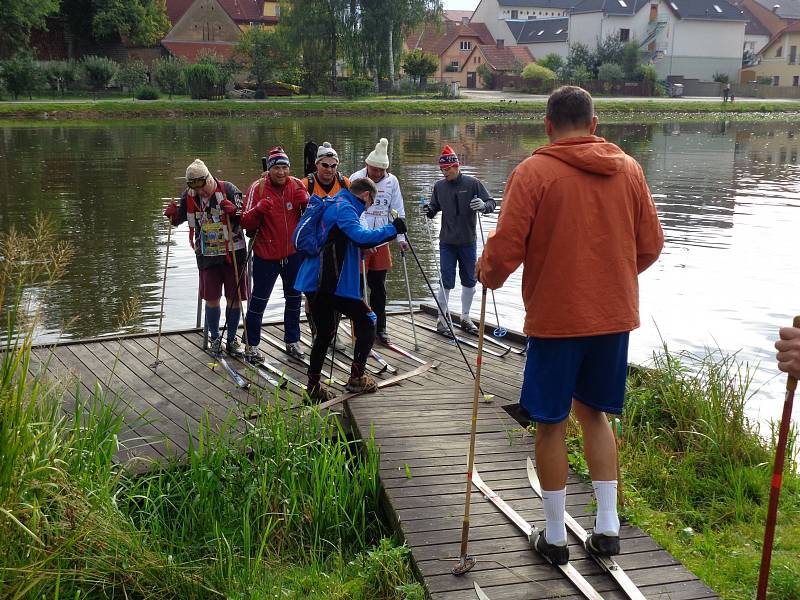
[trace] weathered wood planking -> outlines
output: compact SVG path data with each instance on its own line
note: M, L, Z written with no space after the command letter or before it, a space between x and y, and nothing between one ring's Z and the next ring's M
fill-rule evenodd
M532 552L514 527L476 489L471 491L470 552L479 561L472 571L459 579L450 574L460 550L473 386L471 376L457 348L440 335L418 329L419 348L414 351L411 325L398 316L389 316L389 332L396 343L423 359L437 361L440 367L394 387L350 400L344 411L357 434L374 436L381 449L380 468L386 511L412 551L415 567L434 600L474 600L473 581L477 581L492 600L552 599L576 600L580 597L567 579ZM143 455L158 459L182 456L206 416L213 427L228 418L245 419L258 396L299 395L292 384L278 392L239 361L229 360L252 384L250 390L237 390L222 367L202 350L202 332L188 330L162 335L159 368L152 370L157 345L154 334L35 348L31 370L46 369L47 376L66 382L69 376L75 379L65 397L65 410L70 411L77 392L86 397L98 385L121 395L131 415L122 439L131 440L131 448L121 448L120 461ZM485 354L482 369L482 389L494 399L479 406L476 464L486 482L525 518L541 524L543 509L529 488L524 461L533 452L532 437L501 408L518 401L525 357L510 353L502 358ZM623 550L618 561L649 600L698 600L718 597L640 529L623 526ZM625 598L612 579L601 571L573 539L570 548L574 566L609 600ZM592 489L571 474L568 480L567 510L586 528L593 527ZM262 340L261 349L272 364L304 383L307 366ZM375 349L400 372L413 370L419 364L378 344ZM264 324L263 333L283 343L283 324ZM333 377L344 382L350 373L334 364ZM339 347L352 348L348 334L338 335ZM462 347L474 370L476 349ZM417 319L433 325L435 315L419 313ZM523 339L510 334L508 343L520 347ZM330 361L325 362L324 375L329 373ZM350 364L342 354L338 360Z

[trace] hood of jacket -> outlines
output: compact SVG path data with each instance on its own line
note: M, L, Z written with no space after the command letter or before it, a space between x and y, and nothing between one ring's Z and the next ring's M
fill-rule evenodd
M357 197L348 190L350 189L341 189L334 197L334 198L347 200L353 207L359 217L365 210L365 204Z
M573 167L589 173L603 175L612 175L623 170L628 159L627 155L616 145L598 136L589 135L564 139L542 147L534 151L533 155L546 155L557 159Z

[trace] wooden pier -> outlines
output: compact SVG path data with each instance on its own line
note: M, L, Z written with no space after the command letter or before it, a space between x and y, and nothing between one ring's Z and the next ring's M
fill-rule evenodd
M438 361L439 367L395 386L351 399L341 409L356 433L367 436L371 430L381 451L381 472L386 512L411 549L414 565L433 600L474 600L473 581L477 581L491 600L580 599L580 594L564 576L529 549L527 541L494 506L473 488L469 552L478 560L474 569L458 579L449 572L458 560L464 505L466 459L473 393L472 378L456 347L442 336L417 328L419 348L416 352L407 313L388 317L389 332L396 343L427 361ZM184 455L206 414L213 423L235 413L245 418L253 395L236 387L219 364L202 350L202 333L196 330L169 332L161 337L160 365L154 370L157 337L151 334L81 341L35 348L30 371L44 369L55 379L67 383L67 411L78 393L85 397L98 385L117 393L128 405L129 415L121 438L124 448L118 459L142 465L150 461L136 461L137 457L160 458ZM543 523L543 509L528 485L525 459L533 454L533 438L501 407L517 404L525 357L511 352L502 357L486 355L482 369L482 388L494 399L480 404L475 464L485 481L528 521ZM640 529L622 526L622 553L617 560L649 600L700 600L718 596ZM607 600L625 599L612 578L602 571L572 537L570 549L572 563ZM567 491L567 509L586 529L593 526L591 487L571 474ZM270 362L304 383L306 366L261 340ZM420 364L377 345L376 350L401 373L417 368ZM263 334L283 343L282 324L264 324ZM414 318L431 326L436 322L431 310L425 306ZM512 333L504 340L519 350L525 340ZM336 367L333 375L344 382L349 374ZM464 346L468 358L474 365L476 350ZM240 373L251 378L242 364L230 359ZM266 385L260 378L252 377L253 385ZM486 348L498 352L498 347L487 343Z

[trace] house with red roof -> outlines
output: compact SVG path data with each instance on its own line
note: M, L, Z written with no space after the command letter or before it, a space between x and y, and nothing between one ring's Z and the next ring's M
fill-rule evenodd
M467 59L465 68L467 73L478 72L479 65L484 65L493 76L494 87L500 90L503 86L503 76L519 75L525 66L534 61L534 57L527 46L522 45L512 46L506 46L501 43L497 43L493 45L477 45L471 54ZM473 82L469 76L466 83L468 88L480 87L483 82L479 75L478 80Z
M230 56L242 33L251 27L256 26L271 28L277 24L279 17L279 8L277 0L167 0L166 7L168 16L173 26L160 44L171 54L194 63L201 53L211 51L225 59Z

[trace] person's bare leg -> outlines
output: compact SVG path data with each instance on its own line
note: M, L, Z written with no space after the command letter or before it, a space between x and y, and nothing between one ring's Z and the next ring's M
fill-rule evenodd
M537 470L542 486L545 517L545 540L550 544L562 545L566 543L566 532L564 516L568 467L565 439L567 419L559 423L551 424L538 423L536 427L535 452Z

